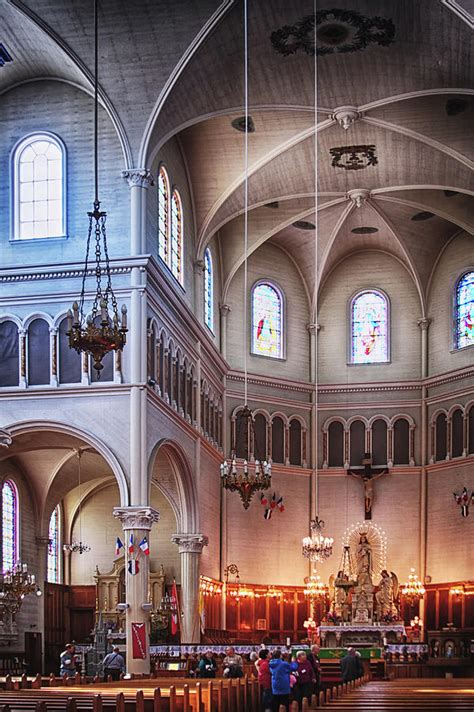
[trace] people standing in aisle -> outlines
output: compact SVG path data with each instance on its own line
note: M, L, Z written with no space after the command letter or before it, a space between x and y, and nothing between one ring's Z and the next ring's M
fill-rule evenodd
M281 650L278 649L273 652L269 665L272 677L272 686L273 702L272 706L273 712L278 712L281 704L288 710L291 690L290 683L290 675L297 670L298 666L296 662L288 662L281 659Z
M363 674L363 668L360 656L357 655L355 649L349 646L346 656L341 659L342 682L348 682L357 679Z
M313 669L314 675L315 680L313 688L313 694L318 694L321 688L321 669L320 660L319 656L320 646L314 643L311 647L310 652L307 654L307 658Z
M305 696L310 704L311 701L311 697L313 693L315 681L315 677L313 668L308 659L304 651L298 651L296 655L296 661L298 668L296 672L296 684L294 688L294 693L300 709L302 705L302 701Z
M108 654L104 657L102 665L103 665L104 680L107 681L109 676L111 677L113 681L120 681L120 674L125 671L125 661L123 657L120 653L120 649L118 646L114 646L112 652Z

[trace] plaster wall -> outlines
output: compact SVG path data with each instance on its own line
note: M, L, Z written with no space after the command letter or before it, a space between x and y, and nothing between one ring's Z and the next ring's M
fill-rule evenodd
M451 241L446 249L442 254L439 262L433 274L428 300L428 315L433 319L429 329L429 372L431 376L472 365L474 361L474 346L454 351L454 328L453 313L456 284L461 275L470 269L474 269L474 256L473 237L463 232Z
M413 282L408 273L396 259L380 252L363 252L349 257L336 267L322 287L319 299L318 322L321 326L318 338L318 371L320 383L360 383L405 380L420 378L421 335L417 322L421 315L420 301ZM374 288L384 291L390 300L390 363L348 365L349 313L350 298L360 290Z
M11 159L12 151L17 142L29 134L41 131L55 133L66 146L67 198L67 239L20 240L10 243L11 230L11 180L2 180L0 187L0 265L8 265L68 262L83 260L88 223L87 211L91 211L94 198L93 179L93 99L81 90L63 82L42 80L15 87L2 96L0 104L0 169L2 177L11 176ZM99 106L99 194L102 209L107 212L107 232L109 251L112 258L129 254L129 188L121 176L123 166L123 155L117 135L105 111Z

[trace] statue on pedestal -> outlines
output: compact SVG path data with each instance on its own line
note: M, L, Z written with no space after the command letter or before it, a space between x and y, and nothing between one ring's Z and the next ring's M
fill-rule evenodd
M354 589L352 599L352 616L353 622L372 622L373 618L373 596L374 586L372 580L372 548L365 533L361 533L356 554L356 572L357 584Z
M381 577L378 586L378 590L375 596L376 600L376 612L378 620L399 619L399 611L395 602L398 595L398 580L395 574L384 569L381 573Z

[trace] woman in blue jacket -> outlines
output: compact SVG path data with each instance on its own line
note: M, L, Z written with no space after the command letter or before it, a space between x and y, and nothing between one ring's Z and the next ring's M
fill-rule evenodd
M279 705L284 705L287 710L289 706L290 692L290 674L298 669L298 665L294 662L290 663L281 659L281 651L277 649L273 653L269 665L271 673L272 679L273 707L273 712L279 712Z

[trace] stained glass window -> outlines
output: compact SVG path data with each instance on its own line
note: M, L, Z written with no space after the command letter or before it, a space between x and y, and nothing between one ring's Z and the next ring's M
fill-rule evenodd
M260 282L253 288L251 300L252 316L252 353L274 358L283 358L283 299L279 290L269 282Z
M64 148L56 138L47 134L36 134L23 140L16 149L14 156L14 239L24 239L54 237L60 237L65 235L64 155Z
M48 538L47 576L47 581L51 583L60 583L60 512L59 505L57 505L51 515L49 523Z
M474 270L463 275L458 283L456 294L455 323L456 321L456 348L465 348L463 347L474 345Z
M3 573L12 570L14 565L19 558L18 553L18 493L15 485L11 480L7 480L3 483L2 490L2 561Z
M176 279L181 282L182 280L182 231L183 233L182 217L181 200L178 192L174 189L171 199L171 251L170 268L172 273Z
M163 261L168 262L169 246L169 181L166 171L163 166L159 169L158 180L158 238L159 256Z
M212 331L214 331L213 299L213 270L211 253L209 248L206 248L204 255L204 316L207 327Z
M371 290L362 292L353 299L351 309L351 362L363 364L388 362L388 303L386 298L378 291Z

